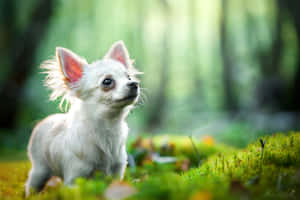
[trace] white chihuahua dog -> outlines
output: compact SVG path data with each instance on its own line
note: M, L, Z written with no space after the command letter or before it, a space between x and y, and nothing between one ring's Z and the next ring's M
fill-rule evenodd
M123 42L119 41L114 44L103 59L90 64L69 50L58 47L56 50L56 59L43 63L41 68L46 70L47 76L45 84L53 90L50 99L54 100L62 96L61 106L64 100L71 104L68 112L64 114L55 114L48 117L39 123L33 130L28 147L28 155L32 163L32 167L26 185L26 195L29 195L31 188L37 191L41 191L48 180L51 176L58 176L62 177L66 185L71 185L76 177L90 177L96 169L107 175L118 175L122 180L127 163L126 142L128 128L125 119L131 109L138 98L139 94L139 90L138 81L135 76L140 73L133 67L126 48Z

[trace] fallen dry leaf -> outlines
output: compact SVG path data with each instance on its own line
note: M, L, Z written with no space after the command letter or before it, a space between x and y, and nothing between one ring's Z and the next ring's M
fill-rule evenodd
M111 183L105 191L104 193L104 197L110 200L120 200L128 197L136 193L137 192L135 188L128 183L125 182L115 181L112 183Z
M56 187L60 185L61 183L62 185L62 181L61 178L57 177L58 176L54 176L52 177L48 180L48 181L46 185L46 187Z

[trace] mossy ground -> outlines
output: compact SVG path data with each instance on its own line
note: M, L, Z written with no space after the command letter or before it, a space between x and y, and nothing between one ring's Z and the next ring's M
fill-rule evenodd
M193 200L212 199L300 199L300 133L291 133L286 135L278 134L261 138L265 143L262 155L262 143L258 140L251 144L245 149L236 149L223 145L215 144L212 138L208 137L201 141L193 140L195 148L189 137L170 137L160 136L152 138L140 138L130 143L128 147L129 152L136 159L135 166L128 168L123 182L116 181L111 178L98 174L92 179L88 180L79 178L73 188L68 188L59 183L52 187L48 187L40 194L33 195L28 199L104 199L113 195L120 198L126 196L130 199L189 199ZM24 186L30 166L29 161L0 161L0 199L24 199ZM176 161L169 163L158 163L150 157L154 153L158 153L162 156L168 156L177 157Z

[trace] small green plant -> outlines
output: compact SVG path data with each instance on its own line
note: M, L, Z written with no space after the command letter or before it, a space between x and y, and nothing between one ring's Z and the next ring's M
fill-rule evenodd
M259 139L261 146L261 159L263 159L263 155L266 141L267 140Z

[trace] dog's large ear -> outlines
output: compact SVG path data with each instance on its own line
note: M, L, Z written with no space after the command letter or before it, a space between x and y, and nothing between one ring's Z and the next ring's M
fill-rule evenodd
M71 51L65 48L59 47L56 48L56 53L57 59L62 70L63 74L66 79L68 83L74 83L81 79L82 75L82 70L83 66L85 63L86 62L77 55Z
M107 59L108 58L121 62L127 69L131 66L131 63L128 52L123 41L118 41L114 43L108 52L108 53L103 57Z

